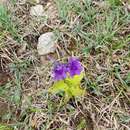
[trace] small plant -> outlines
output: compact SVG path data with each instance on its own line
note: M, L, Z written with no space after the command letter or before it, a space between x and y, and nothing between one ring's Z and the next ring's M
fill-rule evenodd
M81 80L82 80L84 75L83 71L83 67L78 59L74 57L70 57L72 58L69 58L68 63L64 64L65 63L55 63L52 73L53 73L52 76L56 82L54 84L49 90L49 92L57 94L58 93L64 93L65 98L65 102L70 101L68 100L72 97L83 96L85 91L80 86Z
M18 33L18 28L17 30L16 24L13 23L12 19L10 14L8 14L8 11L6 7L2 5L0 5L0 28L1 28L6 31L10 33L13 37L15 39L19 41L20 39L20 37Z

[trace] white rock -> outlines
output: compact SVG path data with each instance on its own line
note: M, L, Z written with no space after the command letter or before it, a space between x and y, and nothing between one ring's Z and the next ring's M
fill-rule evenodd
M45 55L49 53L54 52L56 49L56 43L55 36L53 32L48 32L44 34L43 34L39 37L38 42L37 48L39 56L40 55Z
M30 15L33 16L44 16L44 10L42 5L35 5L37 6L32 6L30 10Z

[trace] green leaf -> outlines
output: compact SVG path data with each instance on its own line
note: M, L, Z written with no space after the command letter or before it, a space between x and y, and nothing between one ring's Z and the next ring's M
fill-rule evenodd
M0 130L13 130L11 128L6 125L0 124Z
M76 75L72 78L70 77L65 79L65 84L66 82L69 86L73 86L80 85L81 80L83 79L84 73L79 74L81 75Z
M79 96L83 96L85 92L86 91L79 86L72 86L70 89L72 96L76 97Z
M59 81L55 83L54 84L49 90L49 92L57 94L56 93L62 92L60 91L67 92L68 90L68 85L62 80L60 81Z
M75 97L83 96L85 92L85 90L80 87L80 83L84 75L82 72L80 75L76 75L72 78L69 78L71 77L65 79L65 80L58 81L55 83L54 84L49 90L50 93L52 93L56 94L62 92L64 92L64 101L66 102L70 101L68 100L74 96Z

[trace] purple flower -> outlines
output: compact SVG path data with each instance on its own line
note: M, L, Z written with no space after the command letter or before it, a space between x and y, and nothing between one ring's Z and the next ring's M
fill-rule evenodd
M75 75L80 75L80 74L83 69L83 68L80 62L77 58L73 57L71 57L68 62L68 71L71 77L73 77Z
M74 57L73 57L69 58L69 59L67 64L60 63L58 62L55 63L52 73L53 71L52 77L53 75L54 80L64 80L67 76L68 73L72 78L74 75L80 75L80 74L83 69L83 67L78 59Z
M66 65L58 62L56 63L55 64L55 65L53 69L53 76L54 80L62 80L66 78L67 68L66 70Z

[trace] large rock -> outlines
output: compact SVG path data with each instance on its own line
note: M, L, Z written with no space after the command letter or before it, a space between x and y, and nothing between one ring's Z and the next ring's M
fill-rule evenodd
M49 53L54 52L56 49L56 43L55 36L53 32L48 32L44 34L43 34L39 37L38 42L37 48L39 56L40 55L45 55Z
M30 10L30 14L31 16L35 16L39 17L40 16L44 16L44 10L42 5L35 5L37 6L32 6Z

